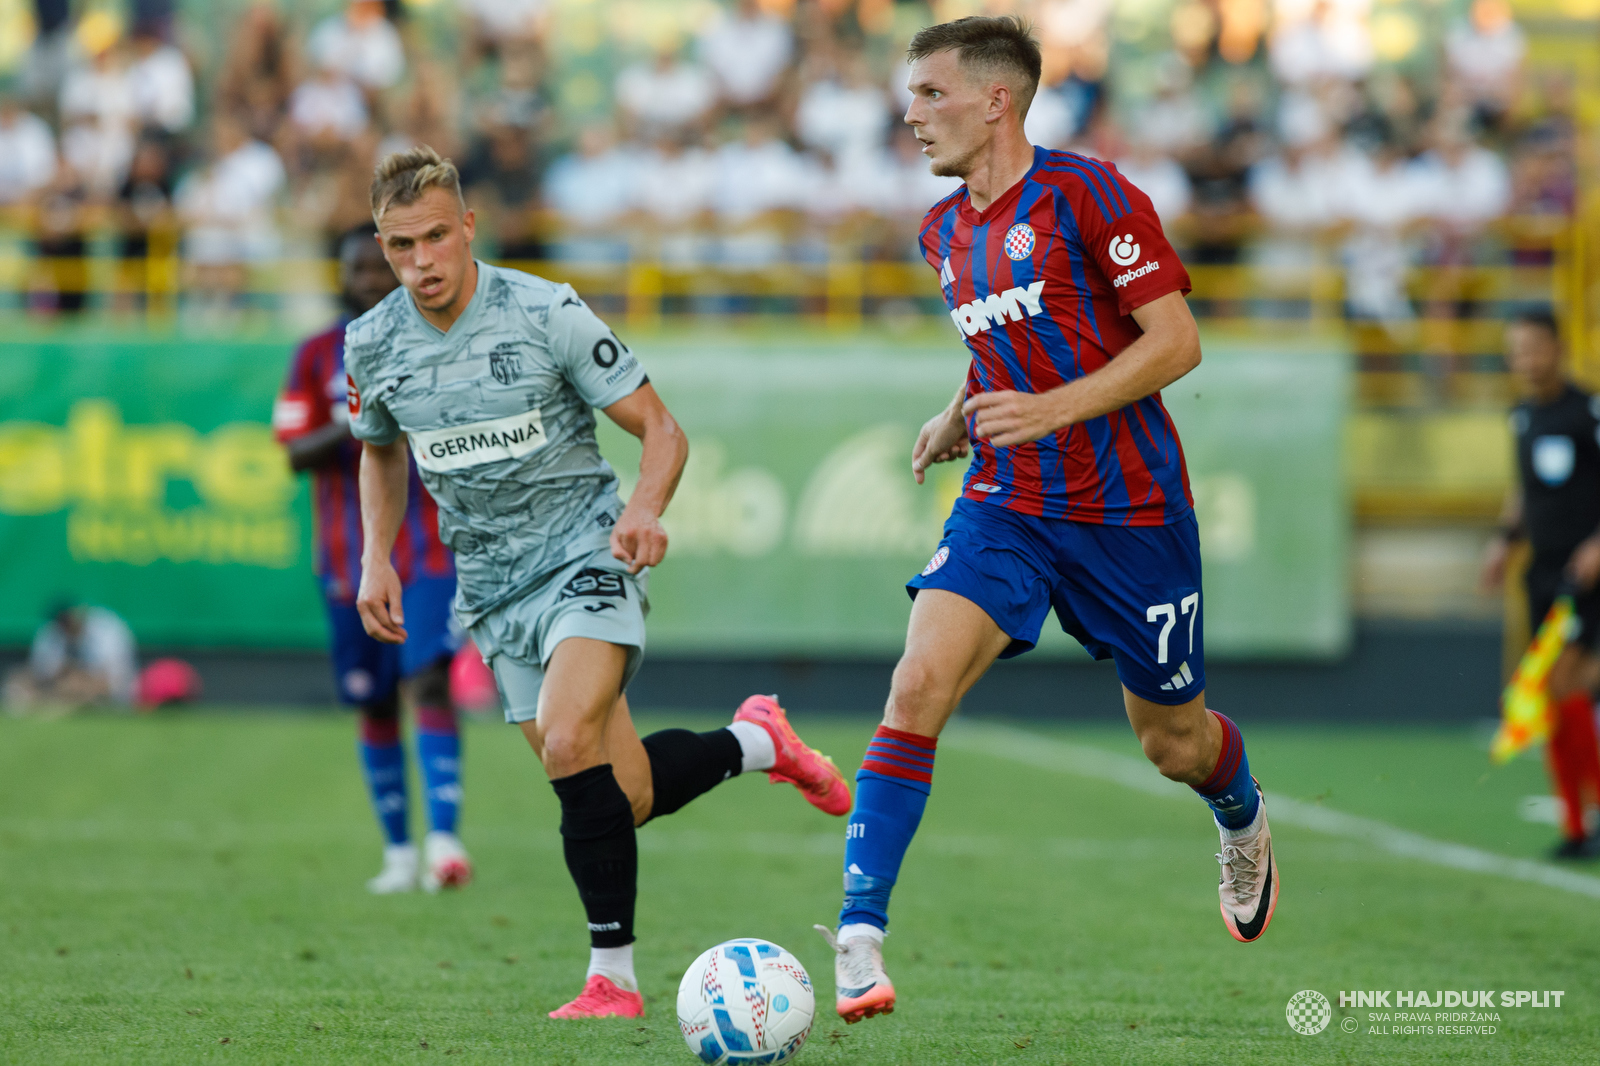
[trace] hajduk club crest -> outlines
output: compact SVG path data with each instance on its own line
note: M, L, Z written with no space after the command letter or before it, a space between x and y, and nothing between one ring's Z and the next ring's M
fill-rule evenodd
M1005 239L1005 253L1012 261L1020 261L1031 257L1035 247L1035 232L1029 223L1019 223L1014 225L1007 231Z

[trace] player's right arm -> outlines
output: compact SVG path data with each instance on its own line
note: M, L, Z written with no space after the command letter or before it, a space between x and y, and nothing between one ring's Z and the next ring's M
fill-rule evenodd
M963 383L948 406L928 421L922 428L913 449L912 471L917 484L924 484L924 473L929 466L966 457L971 447L962 407L967 386Z
M363 443L359 480L363 537L362 574L356 605L366 631L374 638L387 643L403 643L406 638L402 600L402 584L392 562L392 551L406 512L409 474L406 445L402 437L385 444Z
M1522 521L1523 508L1521 489L1515 486L1508 493L1502 511L1500 523L1495 535L1486 547L1481 574L1481 584L1485 590L1492 591L1502 587L1512 544L1523 538Z
M291 470L296 473L323 466L336 460L343 444L350 439L348 420L342 408L329 407L319 372L313 340L296 351L283 390L274 404L272 420L275 436L285 448Z
M392 552L406 511L409 477L406 442L394 417L377 397L363 351L351 332L347 332L346 357L349 425L352 435L363 442L358 481L363 534L362 571L356 607L368 634L380 641L397 644L406 641L401 583L392 563Z

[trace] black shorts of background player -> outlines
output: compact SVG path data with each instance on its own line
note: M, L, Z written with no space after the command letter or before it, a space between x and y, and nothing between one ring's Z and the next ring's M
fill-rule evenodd
M1483 571L1486 586L1500 585L1510 545L1526 539L1533 554L1525 579L1532 629L1534 633L1559 594L1572 594L1578 625L1551 671L1548 682L1552 721L1546 756L1562 816L1563 837L1553 856L1568 859L1600 857L1600 837L1587 817L1589 807L1600 803L1600 750L1594 716L1593 694L1600 681L1600 587L1600 399L1583 391L1564 375L1558 325L1547 311L1520 314L1507 328L1507 358L1525 398L1511 413L1517 453L1518 483L1509 496L1500 529L1490 546Z

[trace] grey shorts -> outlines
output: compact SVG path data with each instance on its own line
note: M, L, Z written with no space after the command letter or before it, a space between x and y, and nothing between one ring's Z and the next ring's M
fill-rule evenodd
M634 576L604 548L559 570L548 582L490 612L469 628L473 639L495 676L508 724L535 719L545 668L559 643L576 636L625 646L627 657L622 683L624 690L640 668L645 642L645 619L649 611L647 571Z

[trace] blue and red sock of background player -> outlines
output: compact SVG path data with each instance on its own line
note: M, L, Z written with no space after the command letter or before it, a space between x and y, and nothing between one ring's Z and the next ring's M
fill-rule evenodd
M844 866L845 900L839 916L840 940L852 935L879 935L886 929L888 901L906 851L918 827L930 792L937 739L880 726L872 739L856 779L855 806L849 818ZM1259 804L1240 732L1230 719L1213 711L1224 732L1216 768L1195 790L1211 807L1219 825L1232 831L1248 827L1255 818Z
M362 713L359 748L373 808L390 846L409 842L409 817L404 754L398 715L374 715ZM461 800L459 777L460 741L456 712L449 706L422 706L417 709L416 746L427 798L430 830L454 834Z

